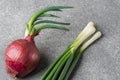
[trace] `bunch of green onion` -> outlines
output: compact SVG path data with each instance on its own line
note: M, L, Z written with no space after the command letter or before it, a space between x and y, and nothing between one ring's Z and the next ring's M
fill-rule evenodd
M45 73L41 78L40 80L68 80L69 77L71 73L75 67L78 61L82 54L86 49L89 46L96 40L101 37L101 33L100 31L96 31L96 29L93 22L89 22L87 25L78 36L73 42L72 44L67 47L67 48L60 57L59 57L53 62Z

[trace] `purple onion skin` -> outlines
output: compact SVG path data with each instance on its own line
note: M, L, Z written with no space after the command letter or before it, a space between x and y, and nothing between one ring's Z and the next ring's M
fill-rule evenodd
M5 54L5 58L6 70L8 74L14 77L24 77L34 70L38 64L40 59L40 56L39 51L36 46L33 39L35 38L33 37L28 36L24 39L19 39L14 41L9 45L8 46L6 49Z

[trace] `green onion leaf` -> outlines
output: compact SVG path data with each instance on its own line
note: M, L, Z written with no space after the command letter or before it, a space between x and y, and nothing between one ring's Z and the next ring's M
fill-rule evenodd
M70 66L70 65L74 58L74 54L71 54L71 55L64 66L61 73L58 77L59 77L58 80L64 80L64 78ZM55 79L54 78L54 80L55 80Z
M53 77L58 68L61 69L61 66L63 66L67 59L68 57L69 59L71 51L68 51L58 62L54 67L47 77L46 80L51 80ZM58 70L58 72L59 72L59 71Z
M57 58L54 63L50 65L50 66L43 76L42 76L41 80L44 80L49 74L57 63L70 49L70 44L65 51L64 51L62 55Z
M66 25L70 25L70 23L66 23L54 21L48 20L41 20L43 21L38 21L34 22L33 26L34 24L34 26L41 23L50 23L57 24Z
M36 34L36 32L39 32L38 30L45 29L45 28L55 28L55 25L53 25L53 27L51 27L51 24L50 27L48 27L48 25L46 25L46 26L44 25L42 26L42 27L40 26L39 28L37 28L37 31L35 31L35 33L32 32L30 31L34 31L32 29L34 29L35 28L35 25L40 24L40 23L52 23L52 24L62 24L62 25L69 25L69 23L55 22L56 21L44 20L44 21L40 21L40 17L56 17L56 18L61 18L60 17L52 14L47 14L46 12L48 12L48 11L62 11L62 9L74 8L70 6L52 6L52 7L47 7L47 8L44 8L35 13L30 19L27 24L28 24L28 28L26 28L27 30L26 30L28 32L28 35L33 35ZM67 28L63 28L63 27L59 28L59 26L56 29L65 30L68 31L68 29ZM43 28L43 26L45 26L45 28ZM37 22L36 21L37 21ZM46 26L47 26L47 27ZM41 28L41 29L40 28ZM32 33L32 34L31 34Z
M49 7L42 9L34 14L31 18L28 23L30 27L31 26L32 26L34 22L34 20L35 22L38 17L46 12L51 11L62 11L59 9L63 9L72 8L74 7L68 6L51 6L53 7Z
M39 16L42 17L52 17L59 18L61 17L51 14L43 14Z
M41 25L43 26L36 27L36 32L40 31L40 30L48 28L58 29L68 31L70 30L66 28L61 26L53 25L45 24L47 25Z
M63 75L64 77L63 77L64 79L63 80L68 80L69 77L71 73L76 65L80 57L81 57L81 52L78 50L76 53L78 54L74 58L70 66L69 66L69 69L67 70L67 72L64 73L65 75ZM60 80L60 79L59 79ZM61 80L62 80L62 79Z

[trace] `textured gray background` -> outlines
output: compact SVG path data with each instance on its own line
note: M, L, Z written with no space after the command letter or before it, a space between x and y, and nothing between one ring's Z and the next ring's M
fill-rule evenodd
M120 29L120 0L0 0L0 52L0 80L13 80L15 79L9 77L6 73L4 63L4 51L7 45L12 41L19 38L23 38L24 34L24 30L27 22L33 13L44 7L54 5L70 5L75 7L76 8L70 10L66 10L65 9L63 13L58 12L58 14L63 17L62 18L57 20L59 20L69 22L71 22L71 25L67 27L71 30L67 32L56 30L47 29L42 31L40 35L35 39L38 47L41 53L41 65L33 72L28 76L23 79L19 79L22 80L38 80L47 68L57 56L59 56L65 49L75 38L88 22L91 21L95 22L97 29L101 31L104 35L102 38L86 50L83 56L82 62L77 65L77 69L74 72L70 78L70 80L120 80L120 33L119 35Z

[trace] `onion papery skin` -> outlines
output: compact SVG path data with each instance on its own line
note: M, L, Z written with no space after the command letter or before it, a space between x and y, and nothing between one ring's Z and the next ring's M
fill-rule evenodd
M5 54L5 61L7 73L13 77L24 77L35 69L39 62L40 58L40 56L39 51L34 43L34 40L29 37L31 36L28 36L24 39L19 39L14 41L9 45L8 46L6 49Z

